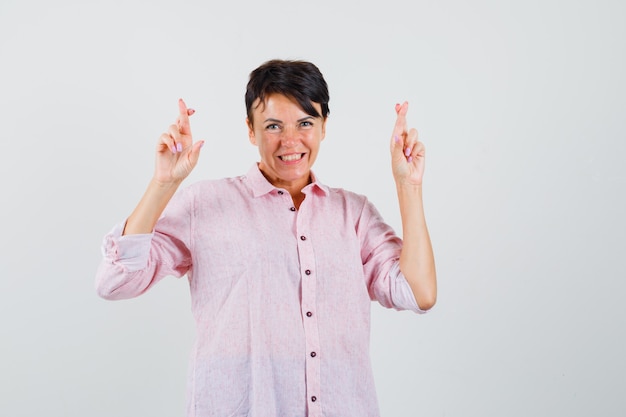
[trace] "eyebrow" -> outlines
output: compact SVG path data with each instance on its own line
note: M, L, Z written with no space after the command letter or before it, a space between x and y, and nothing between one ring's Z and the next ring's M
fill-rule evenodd
M264 123L270 122L277 123L283 123L283 121L278 119L270 118L264 120ZM297 122L301 122L310 119L315 119L315 117L310 115L308 116L307 116L297 120Z

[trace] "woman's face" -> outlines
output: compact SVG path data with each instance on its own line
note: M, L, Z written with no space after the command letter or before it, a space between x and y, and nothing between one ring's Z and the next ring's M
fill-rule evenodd
M314 117L304 112L295 101L283 95L273 94L268 97L264 105L256 102L253 108L253 123L247 119L250 142L258 147L261 159L259 167L263 174L274 186L286 189L290 191L299 191L309 183L310 171L315 160L321 143L325 135L325 127L326 121L321 117ZM321 115L321 106L317 103L313 104Z

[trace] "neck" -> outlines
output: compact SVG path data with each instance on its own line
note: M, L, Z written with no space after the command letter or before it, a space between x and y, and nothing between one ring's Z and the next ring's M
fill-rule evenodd
M305 199L305 195L301 192L296 193L298 194L291 194L292 199L295 207L297 208L295 209L299 209L301 204L304 200Z
M282 188L288 191L292 198L294 203L295 207L298 208L306 196L302 193L302 189L306 186L312 182L310 172L307 177L303 178L293 181L285 181L279 178L274 178L270 176L265 172L261 166L259 166L260 171L269 182L274 186L278 188Z

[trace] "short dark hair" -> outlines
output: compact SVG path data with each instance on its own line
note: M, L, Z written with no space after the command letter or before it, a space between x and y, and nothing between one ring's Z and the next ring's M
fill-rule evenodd
M298 60L283 60L275 59L266 62L251 72L245 95L246 110L248 119L253 122L253 105L259 98L259 104L264 104L269 95L280 94L295 100L304 112L312 116L326 119L329 113L329 96L327 83L317 66L309 62ZM312 102L320 103L322 114L318 113Z

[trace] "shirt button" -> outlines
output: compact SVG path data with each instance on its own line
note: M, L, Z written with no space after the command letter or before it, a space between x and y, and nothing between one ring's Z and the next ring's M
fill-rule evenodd
M306 313L307 318L308 317L311 317L312 315L312 311L311 313L310 311Z
M307 239L306 236L302 235L301 237L300 235L300 239L303 241L305 241Z
M296 208L294 207L290 207L290 209L292 212L296 211Z
M307 270L309 269L305 270L305 274L307 275L311 275L311 270Z
M312 357L316 357L316 352L311 352L310 355Z
M311 399L312 402L315 402L317 400L316 396L312 396Z
M281 190L279 190L278 193L279 195L283 195L285 193Z

